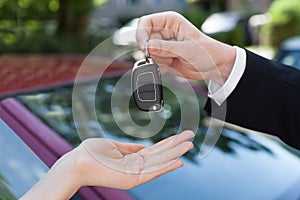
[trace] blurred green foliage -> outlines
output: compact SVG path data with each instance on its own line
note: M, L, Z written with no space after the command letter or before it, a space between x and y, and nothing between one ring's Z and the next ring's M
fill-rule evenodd
M198 28L199 28L200 30L201 26L207 17L211 12L206 10L199 6L192 6L194 7L184 10L181 14L186 18L194 25Z
M101 41L107 37L107 29L104 33L104 35L99 34L95 35L88 34L89 16L90 13L96 6L100 6L107 2L107 0L78 0L74 1L68 0L0 0L0 53L80 53L89 52L95 42Z
M215 39L220 41L231 45L242 46L247 46L251 44L251 40L250 36L246 27L247 20L245 19L243 19L238 22L234 28L226 32L220 32L215 34L209 35Z
M265 38L264 42L265 44L277 47L282 43L282 41L292 36L299 35L300 33L300 0L275 0L270 7L268 11L271 17L271 21L262 28L261 38Z
M11 200L15 200L17 199L14 195L10 190L9 186L10 186L8 182L4 176L0 173L0 199L3 200L7 199Z
M238 12L236 12L240 18L235 27L229 31L210 34L209 36L214 38L220 41L233 45L246 46L251 44L251 39L247 27L248 20L250 16L257 12L249 3L249 1L241 0L241 5L242 9ZM198 1L194 1L194 6L186 10L181 13L200 30L203 23L204 23L208 16L215 13L233 12L235 11L227 11L224 1L210 1L206 2ZM232 19L227 19L230 20Z

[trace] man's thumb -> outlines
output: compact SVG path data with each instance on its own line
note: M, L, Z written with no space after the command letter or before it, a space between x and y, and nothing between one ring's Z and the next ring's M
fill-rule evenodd
M172 57L180 57L184 56L184 52L186 48L187 44L186 45L184 41L163 40L161 39L150 39L148 43L148 50L150 54L151 55L155 55L155 56L167 58Z

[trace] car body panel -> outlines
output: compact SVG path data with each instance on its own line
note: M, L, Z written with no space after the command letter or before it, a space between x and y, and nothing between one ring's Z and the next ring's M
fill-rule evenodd
M300 48L300 36L296 36L292 37L286 40L282 43L281 48L285 50L298 50L299 52Z
M8 98L10 99L3 100L0 105L0 116L14 131L39 157L49 168L64 154L74 148L65 140L46 125L38 118L29 111L21 104L16 100L12 98ZM124 192L120 190L100 187L83 187L79 189L78 194L84 199L119 199L130 200L132 199L129 195Z
M296 36L288 39L283 42L278 51L276 57L275 55L275 60L284 64L287 65L300 69L300 36Z
M247 130L242 130L226 126L223 131L218 142L209 155L203 159L199 159L202 132L206 130L205 123L205 114L203 110L207 94L196 86L197 93L202 111L197 134L194 140L195 148L181 158L185 163L184 167L131 190L125 195L124 191L98 187L94 188L85 187L80 190L81 194L88 193L85 199L136 199L173 199L255 199L299 199L300 161L300 153L274 138ZM79 137L72 121L72 83L63 80L57 85L46 82L41 86L16 90L12 89L1 94L14 94L14 98L7 99L1 102L0 115L15 132L26 140L31 137L27 142L34 150L49 166L64 153L80 143L80 139L73 141L72 146L65 141ZM128 136L124 136L123 132L117 129L116 124L113 120L111 106L108 106L111 101L111 95L114 90L114 86L123 73L125 68L118 66L110 75L100 80L103 87L99 87L98 98L95 106L99 119L96 123L103 126L106 136L119 141L140 143L150 145L168 136L176 134L181 117L180 106L170 91L164 90L165 105L169 108L168 119L162 132L150 139L142 140ZM186 104L190 105L190 117L192 122L194 106L176 78L172 78L170 84L178 88L184 98ZM91 111L89 107L93 102L88 102L90 94L88 88L82 95L82 101L77 103L85 106L87 114ZM131 106L132 117L143 122L147 122L147 116ZM57 109L63 111L54 116L52 112ZM34 145L43 146L41 152ZM86 79L94 78L97 74L93 74ZM92 129L94 122L87 125ZM48 68L46 72L51 73L52 68ZM15 94L19 91L23 94ZM41 134L41 130L45 132Z

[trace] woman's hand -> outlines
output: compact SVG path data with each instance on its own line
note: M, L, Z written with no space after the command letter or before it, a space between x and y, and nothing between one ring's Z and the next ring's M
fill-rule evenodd
M215 40L207 36L200 31L181 15L174 12L164 12L162 13L153 14L141 17L138 24L136 35L136 39L138 44L141 49L145 50L146 43L148 43L149 52L154 60L156 62L161 66L167 66L173 68L183 76L187 78L199 80L206 79L213 80L222 83L226 81L232 68L235 58L235 49L228 45Z
M66 154L60 159L56 163L42 179L26 194L21 199L23 200L28 199L32 200L37 199L68 199L82 186L100 186L123 189L130 189L153 179L161 175L183 166L183 162L177 159L186 152L193 148L193 144L189 140L194 137L194 133L190 131L186 131L180 134L170 137L151 146L147 147L137 144L122 143L107 139L94 138L83 141L77 148Z
M182 166L184 164L178 158L192 148L193 148L193 144L188 140L194 137L194 133L190 131L186 131L178 135L173 136L158 143L152 146L147 147L137 144L120 143L112 140L104 139L89 139L83 142L76 150L75 157L77 168L77 176L82 181L81 185L99 185L107 187L125 189L129 189L153 179L159 176Z

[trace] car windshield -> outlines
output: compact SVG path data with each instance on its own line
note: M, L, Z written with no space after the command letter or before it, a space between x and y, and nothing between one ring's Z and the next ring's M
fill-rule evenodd
M207 117L203 109L206 101L206 95L201 86L194 87L200 105L195 104L178 79L170 78L165 80L176 87L182 97L183 104L189 105L189 115L183 116L192 122L196 111L195 106L199 107L201 115L196 136L193 141L195 148L184 155L183 160L186 165L182 168L129 191L130 195L137 199L203 199L284 199L287 191L293 189L295 195L299 195L299 190L294 186L300 182L300 153L292 149L275 139L256 133L239 129L225 127L215 147L207 157L200 159L199 154L201 143L203 139L203 134L207 129ZM79 101L74 102L73 106L85 108L86 112L81 114L86 117L87 121L85 125L75 123L72 114L72 97L73 85L58 87L29 94L17 95L18 100L64 138L74 146L78 145L82 138L77 135L76 127L85 131L85 137L92 137L98 124L101 126L106 137L125 142L134 142L149 145L178 132L181 116L180 103L172 91L164 87L164 94L165 106L167 111L165 115L156 114L156 116L166 120L164 127L158 134L147 138L139 138L126 134L116 125L113 115L114 108L111 104L112 94L120 76L113 76L102 79L98 86L95 99L91 98L93 91L91 84L87 81L79 86L83 88ZM130 116L139 125L146 125L150 122L149 114L138 110L131 99L129 103ZM95 108L98 121L93 120L90 114ZM134 126L126 127L134 133ZM124 93L128 95L124 87ZM190 127L182 127L187 130Z
M166 124L160 132L154 137L144 139L130 136L125 134L116 124L114 120L112 107L110 106L111 98L116 82L118 81L120 77L112 77L103 79L96 93L95 104L98 121L93 121L89 115L95 107L88 105L93 105L93 99L88 97L93 95L92 91L93 83L88 82L81 84L80 102L77 102L77 107L82 107L86 110L87 118L92 120L87 120L89 124L88 127L82 127L77 124L77 129L84 129L87 138L93 136L95 123L100 123L106 137L112 138L124 142L131 141L140 142L146 144L151 144L176 133L180 123L181 115L180 105L176 97L173 92L166 88L164 88L164 97L166 104L166 114L156 113L155 116L162 119L167 117ZM60 135L62 136L74 146L77 146L81 141L81 139L77 133L72 113L72 96L73 86L66 86L30 94L20 95L16 98L43 120ZM132 99L130 99L129 105L130 115L136 123L142 126L148 124L150 120L149 114L147 112L143 112L137 109ZM191 116L195 113L195 107L193 106L203 107L205 102L206 97L202 94L197 92L197 96L200 101L199 105L192 105L193 101L192 97L188 96L185 90L180 90L184 103L190 105L188 113L189 112ZM205 113L202 109L201 115L203 120L205 118ZM199 125L199 129L205 129L204 126ZM134 126L129 128L134 130ZM205 93L204 89L201 93Z

